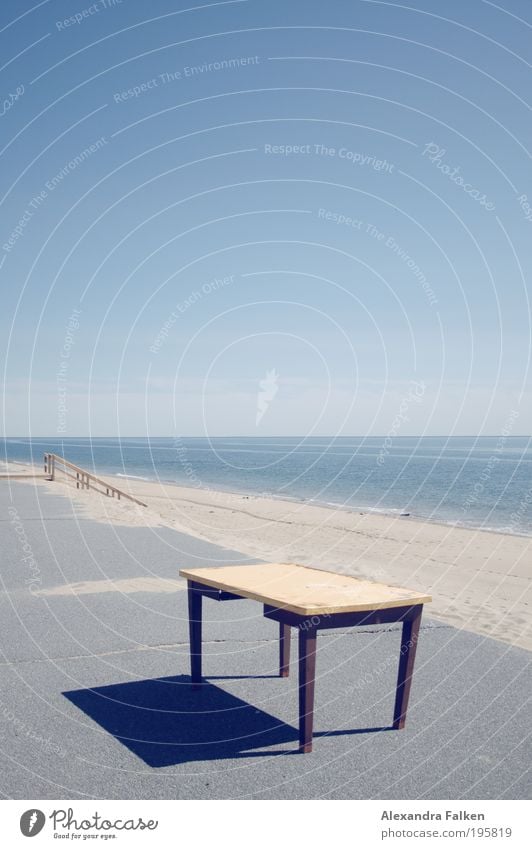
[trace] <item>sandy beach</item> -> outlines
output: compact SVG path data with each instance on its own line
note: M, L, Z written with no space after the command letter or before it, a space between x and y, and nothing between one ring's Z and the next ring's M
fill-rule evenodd
M103 477L146 504L145 508L124 499L116 501L95 490L77 490L74 483L58 473L56 481L34 481L38 485L76 501L83 514L99 522L132 527L168 527L269 562L294 562L414 589L433 595L433 603L427 607L427 614L457 627L504 641L532 651L530 568L531 538L455 527L403 517L340 509L285 500L144 481L109 475ZM17 463L10 471L21 471Z

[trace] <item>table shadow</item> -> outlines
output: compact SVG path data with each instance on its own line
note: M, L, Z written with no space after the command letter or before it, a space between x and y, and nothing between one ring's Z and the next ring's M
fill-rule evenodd
M189 676L180 675L170 677L142 680L64 692L66 698L149 766L157 768L189 762L298 754L298 732L296 728L231 694L206 680L196 689L192 688ZM314 738L344 736L393 730L389 727L372 727L315 732ZM293 710L298 711L296 699Z
M187 762L271 755L277 753L290 754L290 748L275 752L271 747L287 744L297 745L297 729L205 680L198 689L192 689L189 676L172 676L64 692L65 697L148 765L154 767L163 767ZM258 751L269 746L267 751Z

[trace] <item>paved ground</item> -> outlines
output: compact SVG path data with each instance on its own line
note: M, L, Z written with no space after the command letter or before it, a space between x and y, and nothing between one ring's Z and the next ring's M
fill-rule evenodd
M261 618L261 606L252 602L205 602L205 674L209 677L201 692L192 692L188 682L186 594L163 579L175 579L179 566L250 562L247 558L166 529L113 528L84 519L66 499L26 483L7 484L0 485L0 748L2 755L0 794L10 798L529 798L530 792L527 700L530 696L530 653L425 619L420 639L407 728L400 732L390 730L399 636L397 629L372 628L330 632L319 637L314 753L297 755L297 706L296 671L289 680L276 677L276 625ZM64 585L84 582L81 594L64 593Z

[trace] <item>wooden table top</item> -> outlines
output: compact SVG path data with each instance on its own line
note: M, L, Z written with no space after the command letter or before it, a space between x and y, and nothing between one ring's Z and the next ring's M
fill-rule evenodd
M185 569L179 572L181 577L218 589L303 615L364 611L418 605L432 601L431 597L413 590L401 588L295 564L279 564L240 565L209 568Z

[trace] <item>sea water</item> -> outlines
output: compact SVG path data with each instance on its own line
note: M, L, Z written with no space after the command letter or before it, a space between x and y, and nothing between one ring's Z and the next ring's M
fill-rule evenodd
M293 437L261 438L245 437L191 438L179 436L164 438L8 438L0 441L4 460L41 464L43 452L52 451L89 470L180 484L200 489L219 489L264 496L295 499L368 511L405 514L434 521L532 536L532 437L396 437L385 445L383 437Z

